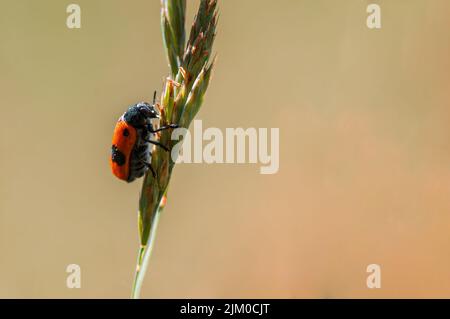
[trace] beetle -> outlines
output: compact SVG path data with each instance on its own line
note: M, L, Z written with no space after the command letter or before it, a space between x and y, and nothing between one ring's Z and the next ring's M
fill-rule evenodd
M118 178L127 182L131 182L141 177L150 169L154 178L156 178L156 173L151 164L152 149L153 145L160 147L166 151L170 150L158 141L156 133L171 128L178 128L177 124L169 124L156 129L155 120L157 123L160 117L155 107L156 91L154 91L153 104L145 102L140 102L131 106L119 119L116 124L113 135L110 162L112 173Z

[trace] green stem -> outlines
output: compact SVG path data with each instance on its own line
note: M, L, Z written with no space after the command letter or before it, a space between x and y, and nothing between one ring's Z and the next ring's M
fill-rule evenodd
M153 218L148 241L147 245L139 248L136 266L136 270L132 288L132 292L131 299L139 299L142 286L148 265L153 249L155 240L156 232L160 218L161 210L162 209L158 208Z

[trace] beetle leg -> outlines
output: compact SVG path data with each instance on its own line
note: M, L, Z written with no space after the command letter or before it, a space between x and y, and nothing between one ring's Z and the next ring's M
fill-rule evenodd
M148 125L147 130L151 133L155 133L171 128L176 128L180 127L176 124L168 124L170 125L166 125L161 127L157 129L154 129L149 126Z
M166 146L156 141L150 140L144 140L147 142L155 145L160 147L166 151L168 152L169 150Z
M141 162L145 165L145 166L149 168L154 178L156 179L156 173L153 168L151 164L144 161Z

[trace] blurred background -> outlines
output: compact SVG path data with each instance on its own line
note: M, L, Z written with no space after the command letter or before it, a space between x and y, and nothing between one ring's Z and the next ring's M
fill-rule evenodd
M277 175L259 175L259 164L184 164L176 167L142 296L152 298L251 298L450 297L450 74L449 0L347 1L317 0L230 0L220 1L219 31L215 47L220 57L199 118L205 127L280 127L280 169ZM151 99L153 90L161 91L164 78L169 74L160 35L159 1L76 0L81 7L81 29L67 29L66 22L68 1L1 0L0 17L0 103L2 114L0 129L0 297L129 298L138 247L137 207L141 181L127 184L112 177L108 162L112 133L116 121L131 103ZM366 6L374 1L382 6L382 29L373 31L366 27ZM74 263L81 266L81 289L66 288L66 265ZM381 265L381 289L366 288L366 266L373 263ZM198 2L188 0L188 24L192 21Z

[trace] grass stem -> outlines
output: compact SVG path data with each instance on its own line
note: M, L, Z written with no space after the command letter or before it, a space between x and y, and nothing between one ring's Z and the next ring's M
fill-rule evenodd
M209 84L215 59L211 59L212 48L216 33L217 17L217 0L200 0L198 11L191 28L189 39L185 42L185 22L186 0L161 0L161 25L164 45L172 76L166 80L158 108L160 112L160 125L176 124L180 127L187 129L202 105L203 99ZM168 186L175 163L170 154L161 149L155 147L151 154L151 163L156 173L156 178L148 171L144 177L139 201L138 224L140 239L140 246L138 253L136 270L132 288L132 298L139 298L144 278L153 249L157 227L160 215L165 206ZM171 139L171 129L160 132L159 141L170 149L177 143Z
M138 252L135 275L132 288L132 292L131 299L139 299L140 294L142 286L144 279L152 253L156 236L156 233L159 222L160 216L162 210L158 209L154 215L150 232L148 243L145 247L141 245Z

